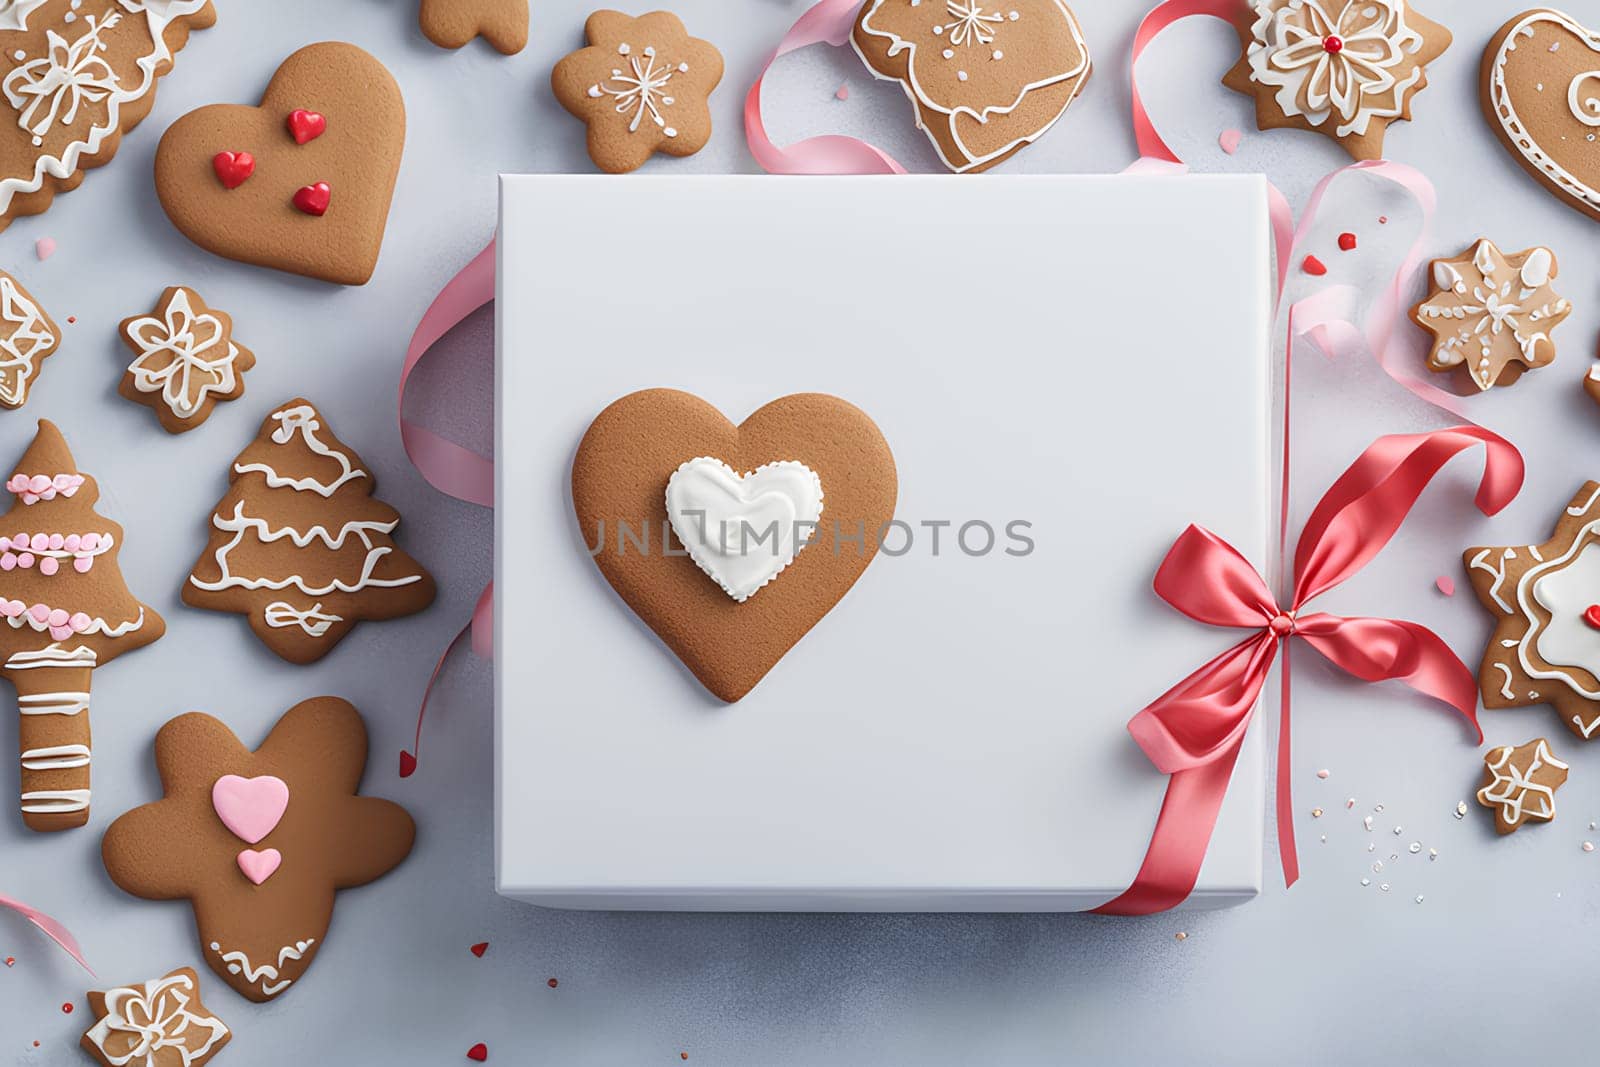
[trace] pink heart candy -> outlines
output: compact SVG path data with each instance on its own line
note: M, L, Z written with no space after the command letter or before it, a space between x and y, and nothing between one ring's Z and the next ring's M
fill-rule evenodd
M217 780L212 789L213 806L224 825L237 837L249 844L255 844L272 832L281 820L289 800L288 785L276 776L262 776L247 778L235 775L225 775Z
M241 870L252 883L259 886L272 876L280 866L282 861L281 853L276 849L269 849L259 851L247 849L240 852L237 857L237 863Z

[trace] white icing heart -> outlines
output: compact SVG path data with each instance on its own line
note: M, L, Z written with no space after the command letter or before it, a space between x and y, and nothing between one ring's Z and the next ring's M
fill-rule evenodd
M671 526L694 562L736 601L742 603L782 572L805 546L823 511L823 491L820 476L802 463L789 460L770 463L742 476L722 460L703 456L684 463L670 478L666 490L666 507Z

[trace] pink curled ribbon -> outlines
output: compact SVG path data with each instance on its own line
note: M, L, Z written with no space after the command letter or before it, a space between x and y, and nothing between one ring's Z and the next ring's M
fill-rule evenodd
M1344 671L1365 682L1398 681L1457 710L1483 743L1476 717L1477 687L1473 674L1435 633L1415 623L1381 618L1350 618L1304 611L1309 602L1353 577L1388 544L1434 476L1455 456L1480 442L1486 449L1485 471L1474 502L1486 516L1502 510L1520 491L1525 467L1520 453L1503 438L1473 425L1430 432L1380 437L1335 481L1309 518L1295 550L1292 597L1282 605L1250 563L1221 537L1192 525L1178 539L1155 575L1154 592L1178 611L1207 625L1252 630L1252 634L1200 668L1138 713L1129 723L1129 733L1157 768L1171 777L1146 856L1132 886L1096 912L1140 916L1181 904L1194 888L1234 766L1279 647L1297 637ZM1280 855L1287 886L1298 880L1290 776L1290 669L1287 655L1282 665L1276 792Z
M20 915L31 923L57 944L91 975L96 974L86 960L78 942L63 924L42 912L14 899L0 895L0 908L8 909Z

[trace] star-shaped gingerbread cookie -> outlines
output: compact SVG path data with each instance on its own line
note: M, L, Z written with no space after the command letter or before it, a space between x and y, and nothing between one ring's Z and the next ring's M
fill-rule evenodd
M1381 159L1386 131L1391 122L1411 119L1411 98L1427 85L1427 67L1449 47L1453 37L1446 28L1421 16L1406 0L1240 0L1236 26L1244 49L1241 59L1223 80L1228 87L1256 98L1258 126L1263 130L1290 128L1322 133L1338 142L1357 160Z
M1569 765L1556 758L1550 750L1546 739L1539 738L1520 746L1500 746L1486 753L1482 784L1476 795L1479 804L1494 810L1497 832L1503 835L1511 833L1531 821L1549 822L1555 818L1555 793L1568 779Z
M97 1019L82 1037L80 1045L105 1067L203 1067L231 1040L231 1030L201 1002L198 976L192 968L180 968L158 979L88 994L90 1012Z
M341 698L321 697L302 702L284 714L261 747L251 752L220 721L198 712L180 716L160 729L154 747L165 798L122 815L108 830L102 844L103 862L113 881L129 893L149 899L191 899L206 963L241 995L258 1002L269 1001L302 977L327 937L336 891L370 883L400 864L413 846L415 827L408 813L389 801L356 795L367 758L367 734L357 709Z
M1600 482L1587 482L1559 518L1552 538L1540 544L1468 548L1462 558L1478 599L1497 619L1485 652L1478 676L1485 709L1500 709L1546 703L1553 705L1569 729L1586 740L1600 735Z
M1545 366L1557 357L1551 332L1573 312L1571 304L1556 293L1551 284L1560 271L1552 250L1540 247L1507 256L1491 241L1483 238L1459 258L1432 262L1430 296L1411 311L1412 320L1435 337L1427 367L1434 372L1465 371L1479 391L1515 382L1525 370Z

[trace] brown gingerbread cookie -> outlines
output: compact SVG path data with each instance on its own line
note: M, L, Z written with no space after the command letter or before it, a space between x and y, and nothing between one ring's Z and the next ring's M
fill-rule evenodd
M163 618L129 592L116 561L123 542L123 528L95 511L99 488L93 478L80 472L58 428L41 419L37 435L5 484L14 500L0 522L0 673L15 685L20 715L20 801L24 824L35 831L58 831L84 825L89 817L91 745L89 710L92 671L121 654L152 643L165 633Z
M204 1067L232 1039L230 1029L205 1006L201 999L198 974L191 968L180 968L158 979L88 994L89 1007L95 1021L80 1039L81 1047L105 1067Z
M898 82L914 106L917 123L929 138L943 163L954 172L979 172L995 166L1043 135L1060 119L1088 82L1093 64L1079 22L1064 0L1002 0L996 4L974 0L865 0L850 37L855 51L876 78Z
M1586 372L1582 383L1585 394L1596 404L1600 404L1600 362L1591 365Z
M611 173L631 172L644 164L655 152L682 157L697 153L709 140L713 128L708 99L722 78L724 67L721 55L709 42L689 36L679 17L661 10L635 18L616 11L602 10L591 15L584 26L587 46L563 58L552 71L552 89L563 107L588 126L587 145L591 158L601 170Z
M172 70L176 54L186 45L190 31L210 27L217 19L211 0L115 0L90 4L81 0L5 0L0 3L0 91L9 107L6 121L0 123L0 231L14 218L46 212L56 194L77 188L88 170L108 163L116 153L123 133L139 124L153 107L158 80Z
M207 714L187 713L167 723L157 734L154 753L165 797L120 816L108 829L102 843L103 864L115 884L133 895L153 900L190 899L206 963L240 994L256 1002L269 1001L302 977L327 938L336 891L370 883L396 867L411 851L416 828L405 810L391 801L357 795L367 756L367 734L361 717L351 704L334 696L303 700L283 715L259 749L249 751L225 725Z
M1514 383L1526 369L1545 366L1557 357L1551 332L1572 313L1572 306L1555 292L1552 284L1560 269L1550 248L1535 248L1507 256L1491 240L1482 239L1456 259L1434 260L1431 271L1432 286L1429 296L1411 311L1413 321L1434 336L1428 367L1438 373L1463 372L1480 391Z
M1469 548L1462 557L1478 599L1495 617L1496 624L1483 657L1479 679L1484 708L1495 709L1548 703L1554 706L1566 726L1584 740L1600 735L1600 482L1587 482L1559 518L1552 539L1539 544Z
M1489 124L1519 163L1563 202L1600 220L1600 34L1563 12L1537 8L1514 17L1502 27L1487 47L1482 66L1481 99Z
M481 36L503 55L514 55L523 50L529 39L529 0L422 0L419 16L421 29L427 38L442 48L455 49L463 47L475 37Z
M183 587L182 600L193 607L244 614L256 635L274 652L292 663L310 663L327 654L360 620L383 620L415 613L432 603L436 587L428 571L394 544L393 536L401 515L374 496L375 480L358 455L335 436L311 402L298 397L275 409L264 421L256 439L239 454L231 467L230 488L213 512L211 537Z
M379 256L405 139L405 109L399 87L385 67L362 49L348 43L326 42L300 48L279 66L258 106L222 104L205 106L178 119L162 137L155 161L157 193L169 218L193 243L224 257L347 285L362 285L371 278Z
M10 274L0 269L0 405L13 409L21 407L27 400L32 382L38 374L43 360L54 353L60 345L60 329L27 290Z
M1357 160L1381 159L1386 131L1391 122L1410 119L1412 98L1428 84L1427 67L1447 50L1453 39L1447 28L1424 17L1406 0L1242 0L1236 25L1242 42L1242 59L1226 74L1224 85L1256 99L1258 127L1263 130L1286 128L1319 132L1337 141Z
M1568 779L1569 765L1554 757L1545 738L1539 738L1520 746L1502 746L1490 750L1484 758L1485 768L1481 786L1476 795L1479 804L1494 810L1497 833L1510 834L1531 821L1550 822L1555 816L1555 793Z
M186 286L167 287L152 313L123 319L118 331L122 340L136 354L119 384L121 396L152 408L166 432L179 435L204 423L217 403L237 399L244 394L244 374L255 365L254 354L232 339L232 317L208 306L198 293Z
M741 699L839 602L871 563L894 512L898 482L893 456L879 429L865 413L837 397L815 394L791 395L766 405L737 426L692 393L653 388L626 396L609 406L590 424L573 462L572 489L576 519L595 562L611 586L711 692L728 703Z

